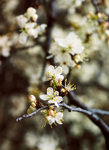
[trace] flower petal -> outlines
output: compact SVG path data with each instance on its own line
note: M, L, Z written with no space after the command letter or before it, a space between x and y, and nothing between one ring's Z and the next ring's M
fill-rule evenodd
M58 124L62 124L61 120L63 119L63 114L64 113L58 112L55 117L56 121Z
M47 95L51 96L52 94L53 96L53 88L52 87L48 87L47 90Z
M19 37L19 41L22 45L23 44L26 42L28 36L25 32L21 32L23 33L20 33Z
M56 74L61 74L62 72L62 66L61 68L60 66L56 68L55 71Z
M48 100L49 98L49 96L45 94L38 96L43 100Z
M63 98L60 96L56 96L55 99L55 101L59 102L63 101Z

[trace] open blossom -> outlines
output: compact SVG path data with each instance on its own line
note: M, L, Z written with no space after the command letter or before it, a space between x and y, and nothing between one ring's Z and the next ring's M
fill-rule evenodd
M49 124L51 125L56 122L56 123L61 124L62 124L63 117L63 113L61 112L56 112L58 113L54 113L54 115L52 115L46 116L46 118Z
M70 82L67 84L66 85L67 79L65 79L65 88L67 91L71 91L77 88L76 87L75 85L70 83Z
M60 95L59 97L59 92L58 91L54 91L52 87L48 87L47 90L47 94L40 95L40 98L45 101L48 101L48 103L53 104L53 103L58 107L59 107L58 103L64 100L63 99Z
M71 32L71 34L70 32L66 38L56 38L54 39L55 41L49 52L51 54L56 55L60 54L69 53L73 55L77 54L81 54L83 52L84 48L84 46L83 46L81 41L78 37L74 32Z
M71 34L70 32L66 38L56 38L54 39L54 43L49 51L50 54L54 56L54 59L56 63L57 61L60 65L61 66L63 67L65 75L66 74L67 74L69 70L69 67L74 67L76 64L74 60L73 61L73 57L70 56L73 56L78 55L83 53L84 47L82 44L81 40L78 37L74 32L71 32Z
M62 67L58 66L60 67L55 68L54 66L50 65L47 69L46 74L47 80L59 80L61 81L65 78L63 77L65 76L61 75L63 71L62 72Z
M20 27L22 32L20 33L19 40L20 43L23 44L27 41L28 36L33 36L31 37L37 38L39 34L40 34L45 30L46 26L46 24L37 25L36 20L37 22L38 15L36 14L36 10L34 8L30 7L30 9L29 7L24 15L21 15L17 17L17 22Z
M60 65L61 67L62 65L63 72L64 74L68 74L69 70L69 67L71 67L71 68L75 66L75 63L72 59L70 55L71 54L65 53L64 54L60 55L62 54L58 54L55 58L56 59L54 59L56 63L57 61Z

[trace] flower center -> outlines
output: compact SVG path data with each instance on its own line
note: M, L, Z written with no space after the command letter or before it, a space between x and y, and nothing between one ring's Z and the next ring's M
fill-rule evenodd
M62 49L62 53L65 53L67 51L64 49Z
M63 64L66 65L67 64L64 60Z

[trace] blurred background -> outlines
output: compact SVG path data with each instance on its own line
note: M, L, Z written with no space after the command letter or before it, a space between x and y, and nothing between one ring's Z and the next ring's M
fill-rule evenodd
M18 38L20 31L20 29L16 23L16 18L17 16L25 13L28 7L37 7L37 13L39 16L38 23L47 23L47 17L43 5L39 7L38 1L32 0L0 0L0 150L105 150L105 143L104 138L99 128L92 123L85 115L79 113L64 111L64 120L63 125L53 125L53 129L48 125L45 126L45 121L42 116L38 115L36 118L27 118L16 123L16 118L26 113L29 106L28 97L29 94L34 93L38 94L43 90L47 91L43 87L39 87L40 77L43 65L44 56L45 56L44 50L41 45L36 45L33 47L30 46L35 44L35 40L29 38L24 46L18 42ZM73 68L70 77L70 82L75 84L77 88L75 92L81 102L90 107L100 109L109 110L109 28L108 30L109 25L105 24L99 24L96 17L95 9L90 0L56 0L56 7L57 18L52 30L52 37L62 37L66 34L72 31L76 33L82 41L85 48L85 55L87 59L81 65L81 69ZM99 6L100 12L109 15L109 0L104 0ZM109 125L109 116L101 116L105 122ZM39 39L39 41L43 41L47 38L44 33ZM67 97L65 97L64 101L69 104ZM6 49L2 52L4 44ZM39 2L43 4L43 0ZM50 0L48 0L49 4ZM31 48L24 48L29 47Z

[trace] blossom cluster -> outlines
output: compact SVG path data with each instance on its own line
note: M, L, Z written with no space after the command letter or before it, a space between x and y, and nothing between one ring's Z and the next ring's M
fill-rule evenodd
M66 84L66 78L65 81L65 85L62 84L63 79L64 81L64 76L62 74L62 67L58 66L59 67L55 67L51 65L47 68L46 74L46 78L49 82L50 80L50 87L47 88L47 94L40 94L39 97L43 102L40 102L40 100L36 100L35 96L30 94L29 101L31 104L28 110L27 109L27 113L31 113L35 111L39 108L40 108L45 105L47 106L48 104L48 108L47 110L45 109L40 112L44 115L44 117L50 126L54 123L62 124L63 118L63 112L57 111L56 111L55 107L59 109L59 104L63 102L63 97L68 94L68 92L75 89L75 86L71 85L70 83Z
M43 24L39 25L35 22L37 22L38 16L36 13L36 9L35 9L31 7L30 8L29 7L24 15L21 15L17 17L17 22L20 28L21 28L21 32L19 37L19 41L22 45L23 44L27 41L28 36L33 36L31 37L37 38L39 34L40 34L45 30L46 26L46 24Z
M56 122L57 123L61 125L63 120L63 113L61 112L56 112L56 110L54 109L55 108L51 106L48 111L47 109L45 112L43 111L45 113L45 117L47 120L49 124L50 125L51 125Z
M78 37L74 32L70 32L67 36L68 37L62 38L55 38L50 50L49 51L50 54L54 56L54 58L55 62L59 63L60 67L61 65L63 69L65 74L67 74L69 71L69 67L71 67L71 68L77 65L77 63L82 61L83 59L82 60L82 55L80 54L82 54L84 50L84 46L83 46L81 41Z

